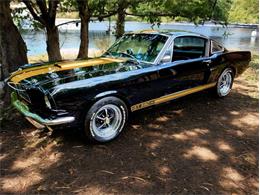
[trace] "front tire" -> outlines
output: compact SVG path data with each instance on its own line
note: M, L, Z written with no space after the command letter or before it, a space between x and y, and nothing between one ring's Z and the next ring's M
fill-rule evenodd
M126 123L128 116L128 111L127 107L123 101L118 98L114 97L106 97L102 99L101 99L95 103L93 105L88 112L85 119L85 132L89 140L96 142L108 142L114 140L122 131Z
M230 92L232 88L233 84L234 77L234 73L232 69L230 68L226 68L221 74L218 79L215 90L218 97L223 97L227 96Z

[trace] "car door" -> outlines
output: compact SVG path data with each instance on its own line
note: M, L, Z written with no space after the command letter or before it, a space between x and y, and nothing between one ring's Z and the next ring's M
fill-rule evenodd
M169 49L165 53L165 55L162 60L162 63L158 65L158 84L160 84L159 92L160 96L169 94L188 89L196 87L202 85L206 83L209 76L209 69L211 60L208 56L208 40L200 37L194 36L182 36L180 37L176 37L173 42ZM170 58L168 56L171 51ZM169 63L166 59L170 59Z

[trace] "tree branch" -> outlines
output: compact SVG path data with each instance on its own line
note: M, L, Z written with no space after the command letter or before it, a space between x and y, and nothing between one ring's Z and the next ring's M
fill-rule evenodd
M36 20L42 24L45 25L45 21L39 16L37 15L31 3L33 3L29 0L22 0L23 2L26 6L35 20Z
M36 2L41 12L43 20L47 21L48 19L48 15L46 3L46 0L36 0Z
M79 12L79 15L85 17L86 17L86 16L87 4L86 6L87 2L86 1L78 0L77 0L77 4Z
M161 17L166 16L164 17L168 16L171 17L175 17L178 15L171 13L164 13L154 12L150 12L145 14L135 13L131 13L125 12L126 15L135 16L142 17L151 16L149 15Z
M72 20L74 21L70 21L58 24L57 27L68 24L73 23L77 23L75 24L80 23L81 23L81 20Z
M212 7L212 11L209 19L210 21L213 17L216 5L217 5L217 0L215 0L213 6Z
M112 16L116 14L117 12L118 11L114 11L103 15L92 15L92 17L94 17L98 18L99 21L101 21L105 18L111 17Z
M96 15L94 15L91 17L93 21L93 18L98 18L99 22L101 17L101 19L103 19L111 16L116 14L118 12L114 11L116 12L111 12L111 13L104 15L99 16L101 15L94 16ZM58 24L57 27L68 24L73 23L81 23L81 20L74 20L70 21Z

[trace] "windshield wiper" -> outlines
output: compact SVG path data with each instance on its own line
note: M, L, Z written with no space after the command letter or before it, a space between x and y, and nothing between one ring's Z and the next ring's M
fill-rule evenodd
M113 54L109 51L108 50L101 56L109 56L114 58Z
M120 54L122 54L122 58L124 56L130 57L130 60L134 60L135 61L139 64L140 64L140 61L134 56L130 54L122 52L117 53Z
M133 60L139 64L140 64L140 61L134 56L130 54L122 52L120 52L116 53L120 55L121 53L122 57L125 56L129 58L129 60ZM110 51L106 51L102 56L109 56L115 58L115 56L113 56L113 55Z

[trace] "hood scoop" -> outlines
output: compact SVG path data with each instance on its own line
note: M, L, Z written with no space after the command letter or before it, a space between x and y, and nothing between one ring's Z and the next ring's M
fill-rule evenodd
M54 66L60 68L61 68L63 67L59 64L55 63Z
M59 63L56 63L55 66L58 67L62 69L69 69L85 67L101 65L107 64L115 62L124 62L125 60L120 59L104 58L98 58L94 59L85 60L75 61Z

